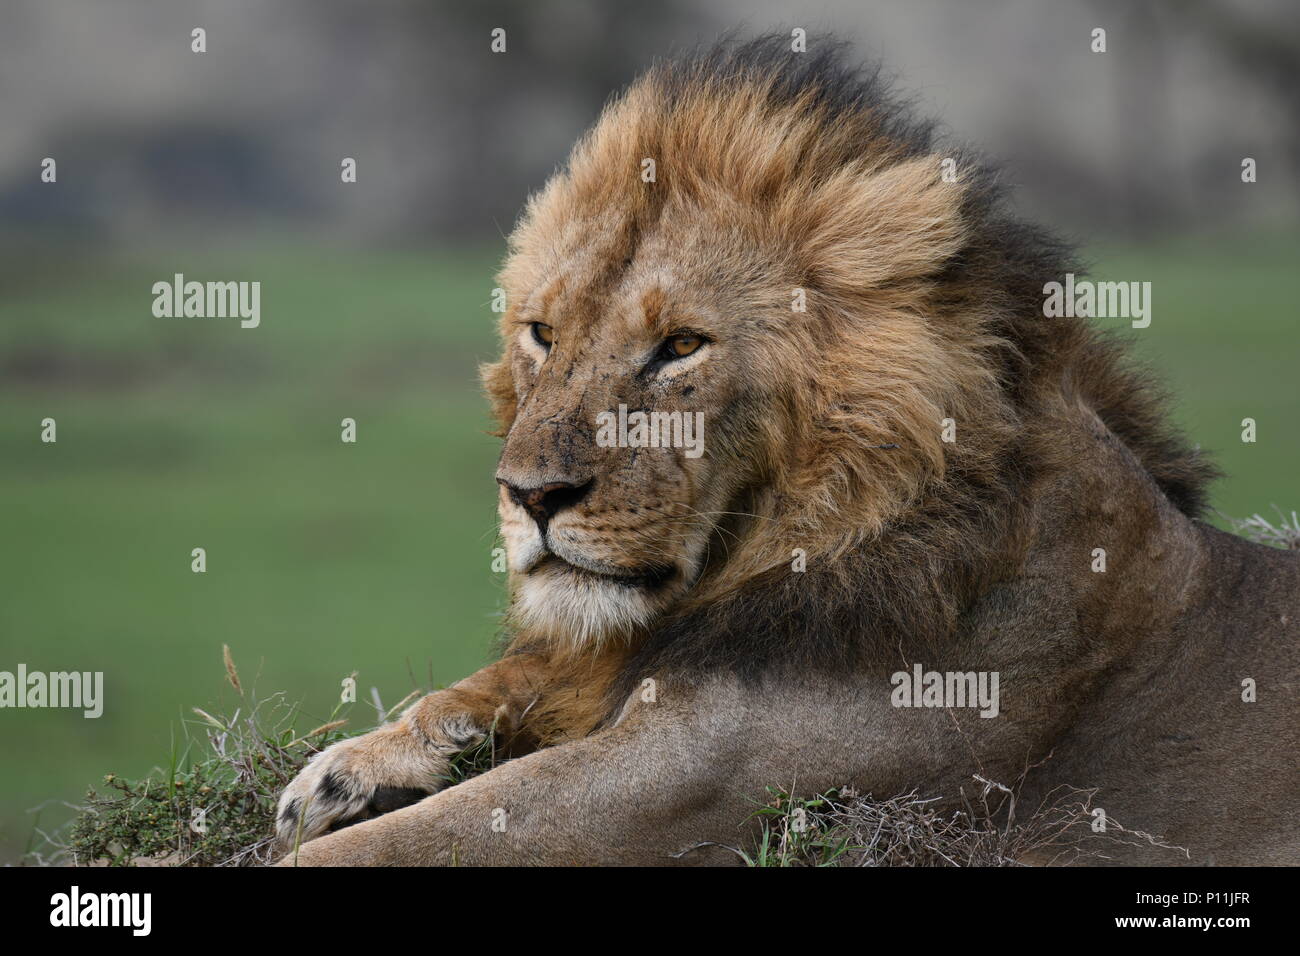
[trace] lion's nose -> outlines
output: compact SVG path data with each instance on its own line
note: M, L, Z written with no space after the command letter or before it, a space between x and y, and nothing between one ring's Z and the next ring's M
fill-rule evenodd
M576 504L586 496L594 483L594 479L578 482L556 481L533 487L523 487L513 484L504 478L497 478L498 482L504 486L513 500L530 513L539 526L544 531L549 520L562 510Z

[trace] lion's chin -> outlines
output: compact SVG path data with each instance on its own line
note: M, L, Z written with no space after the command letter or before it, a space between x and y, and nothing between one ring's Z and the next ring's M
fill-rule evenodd
M673 568L656 568L625 574L606 574L575 565L553 554L516 579L511 612L517 623L525 629L577 647L626 636L645 626L665 609L676 589L672 583L677 576Z
M584 577L588 577L626 587L634 587L655 590L669 583L675 575L676 569L672 564L626 568L616 568L575 555L570 555L556 549L543 554L529 569L532 574L547 566L553 567L562 572Z

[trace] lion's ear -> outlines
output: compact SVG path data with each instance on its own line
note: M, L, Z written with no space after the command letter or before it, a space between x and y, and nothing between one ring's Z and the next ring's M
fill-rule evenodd
M924 156L879 169L865 169L858 164L840 170L819 185L803 213L803 263L812 285L846 294L888 283L923 277L938 272L963 243L964 229L961 217L962 185L943 181L939 156Z

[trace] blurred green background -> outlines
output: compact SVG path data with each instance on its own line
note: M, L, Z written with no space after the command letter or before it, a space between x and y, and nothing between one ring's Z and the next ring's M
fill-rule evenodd
M135 777L167 762L193 706L228 714L243 703L225 682L220 647L229 643L247 691L303 702L300 731L327 720L346 676L358 672L352 730L371 724L370 688L390 707L413 688L450 683L489 659L504 600L504 576L493 572L496 441L476 382L476 364L494 354L493 273L513 218L610 95L655 58L714 41L725 32L806 29L807 50L846 40L852 59L881 61L921 112L1004 162L1018 212L1087 243L1092 277L1153 283L1153 324L1127 334L1171 386L1179 421L1227 470L1213 503L1229 516L1300 507L1296 273L1300 252L1300 8L1291 0L960 0L635 0L479 0L276 0L116 0L11 0L0 6L0 489L0 669L104 671L106 709L97 721L68 710L0 710L0 863L17 859L39 823L53 828L107 771ZM151 285L179 272L195 280L261 281L263 321L153 318ZM1258 443L1240 442L1242 418L1258 420ZM41 419L57 420L58 443L40 442ZM358 421L358 442L340 442L342 418ZM207 549L207 573L190 572L193 548ZM356 158L357 182L340 181L342 158ZM1098 25L1109 31L1104 55L1089 49ZM1243 156L1257 161L1257 182L1241 181ZM508 53L491 51L495 28L508 31ZM57 182L41 181L44 158L57 159ZM207 30L206 52L191 50L194 28Z

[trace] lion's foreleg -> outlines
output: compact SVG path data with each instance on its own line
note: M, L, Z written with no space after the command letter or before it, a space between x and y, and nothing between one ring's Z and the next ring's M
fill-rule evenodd
M675 704L637 704L614 726L578 740L534 752L394 813L324 836L301 847L296 862L301 865L502 865L525 864L640 864L718 861L719 851L691 849L708 841L748 847L745 822L774 769L754 760L740 722L745 709L733 701L677 694Z

